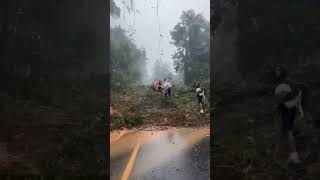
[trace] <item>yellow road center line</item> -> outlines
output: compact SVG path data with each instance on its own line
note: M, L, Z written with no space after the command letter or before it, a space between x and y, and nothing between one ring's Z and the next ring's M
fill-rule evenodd
M140 142L138 142L135 147L130 158L128 162L125 170L122 176L121 180L127 180L129 177L133 168L135 160L137 156L138 151L140 147Z

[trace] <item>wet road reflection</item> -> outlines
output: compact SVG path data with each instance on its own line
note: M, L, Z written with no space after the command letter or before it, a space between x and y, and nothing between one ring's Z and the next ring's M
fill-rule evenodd
M111 179L183 179L189 180L196 179L209 179L210 139L210 129L208 128L195 129L189 128L182 128L180 129L170 129L162 131L137 131L126 134L117 140L112 142L110 148L110 157ZM139 149L134 156L134 149ZM140 146L137 148L137 143Z

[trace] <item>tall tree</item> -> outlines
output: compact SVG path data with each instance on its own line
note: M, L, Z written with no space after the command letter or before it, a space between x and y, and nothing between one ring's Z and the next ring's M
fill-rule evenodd
M177 47L176 53L172 56L175 61L176 71L183 67L184 79L185 84L189 85L201 78L198 76L202 76L206 74L208 79L209 77L208 69L204 71L196 71L199 67L202 70L206 69L204 63L209 65L209 53L210 29L209 22L200 14L196 14L193 10L183 11L183 12L180 18L180 22L177 23L174 28L170 33L173 40L173 44Z

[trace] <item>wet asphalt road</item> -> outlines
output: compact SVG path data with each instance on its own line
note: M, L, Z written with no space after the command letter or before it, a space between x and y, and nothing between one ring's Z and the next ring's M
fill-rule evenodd
M180 129L168 130L157 132L137 132L127 134L111 144L110 161L110 176L112 180L120 180L122 179L137 180L204 180L209 179L210 151L210 143L209 128L204 129Z

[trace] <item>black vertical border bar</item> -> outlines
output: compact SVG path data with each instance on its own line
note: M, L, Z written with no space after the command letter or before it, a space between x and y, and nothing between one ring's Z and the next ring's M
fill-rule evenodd
M104 150L106 159L106 169L107 175L106 179L110 179L110 133L109 134L110 128L110 109L109 111L110 105L110 3L111 1L100 0L107 2L106 10L104 12L105 18L103 19L106 19L105 27L106 31L105 36L106 34L106 42L105 40L106 46L106 66L107 70L106 85L106 91L105 89L106 95L106 114L105 112L106 118L106 134L105 147L106 149Z
M210 85L210 107L210 166L209 171L210 175L210 179L213 179L213 140L213 126L212 119L214 116L213 108L212 108L214 104L213 91L213 71L212 73L213 67L213 48L212 44L213 46L212 40L213 42L213 30L212 25L213 17L212 19L213 11L214 0L210 0L209 5L210 3L210 45Z

